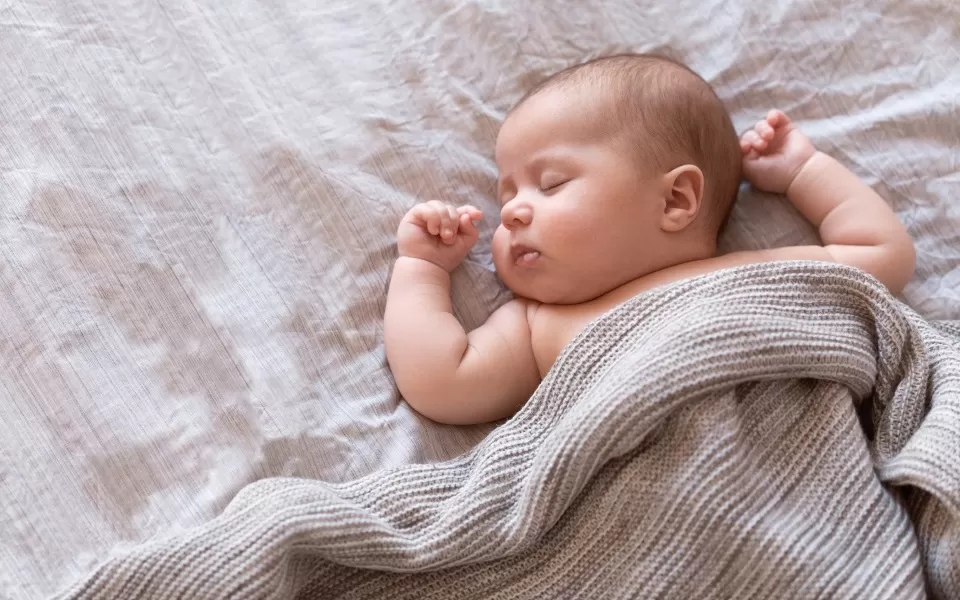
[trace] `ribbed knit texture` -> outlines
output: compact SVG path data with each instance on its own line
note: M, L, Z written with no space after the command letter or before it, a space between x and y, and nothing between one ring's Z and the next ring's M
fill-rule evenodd
M447 463L407 466L338 485L299 479L265 479L242 490L221 516L200 528L114 558L64 596L70 598L408 598L446 600L469 598L921 598L927 593L940 598L960 598L960 328L957 323L929 324L888 294L876 281L853 269L817 263L775 263L723 271L643 294L596 320L569 345L526 406L467 455Z

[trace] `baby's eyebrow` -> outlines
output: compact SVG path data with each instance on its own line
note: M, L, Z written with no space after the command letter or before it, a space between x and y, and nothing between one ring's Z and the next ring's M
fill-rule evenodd
M576 160L576 152L567 147L555 147L537 153L526 161L518 170L521 171L538 171L543 170L546 164L557 164L562 167L572 167ZM496 191L498 198L501 194L504 187L508 184L512 182L513 176L500 171L496 183Z
M534 156L530 161L530 167L534 169L542 169L545 163L559 164L562 166L568 165L574 161L576 155L571 149L564 147L550 149Z

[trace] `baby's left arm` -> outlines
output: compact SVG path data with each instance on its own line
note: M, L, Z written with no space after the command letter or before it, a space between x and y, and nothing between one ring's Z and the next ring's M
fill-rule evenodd
M753 185L761 190L785 194L796 207L819 231L824 246L781 248L743 254L757 254L756 261L807 259L836 262L860 268L877 278L894 293L899 293L911 279L915 266L915 252L912 240L903 225L886 202L844 166L826 154L816 151L810 140L797 129L782 112L773 111L741 138L744 174Z

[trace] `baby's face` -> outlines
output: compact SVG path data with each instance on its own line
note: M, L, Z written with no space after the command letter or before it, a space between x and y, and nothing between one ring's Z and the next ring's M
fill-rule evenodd
M658 215L662 213L661 177L655 173L644 173L627 141L604 133L607 128L597 126L604 120L606 106L585 91L549 89L531 97L506 118L496 143L496 160L500 174L498 188L502 222L493 237L493 257L499 276L512 291L521 296L552 304L573 304L590 300L651 271L651 266L660 262L656 255L661 234Z

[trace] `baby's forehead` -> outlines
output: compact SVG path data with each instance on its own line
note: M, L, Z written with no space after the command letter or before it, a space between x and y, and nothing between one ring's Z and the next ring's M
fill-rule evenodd
M563 85L540 90L528 96L507 115L498 133L495 148L495 160L499 166L525 160L532 154L563 154L559 150L566 147L588 145L595 146L606 145L622 147L624 140L623 129L619 126L620 118L613 94L609 90L595 89L585 85Z
M541 88L537 88L526 96L509 111L508 117L536 112L550 111L568 118L581 120L606 118L616 113L617 95L612 87L600 85L593 80L564 80Z
M546 89L527 97L507 114L498 133L498 142L517 142L516 137L556 133L586 134L599 132L616 117L617 111L609 93L593 93L583 87L570 87Z

